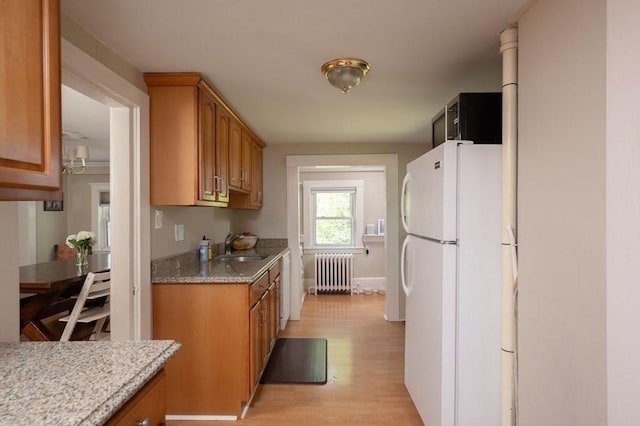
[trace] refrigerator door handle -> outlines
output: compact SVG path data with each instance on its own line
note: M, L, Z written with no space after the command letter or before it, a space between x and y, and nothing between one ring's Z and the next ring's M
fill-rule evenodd
M408 183L411 179L409 173L407 173L403 180L401 192L401 219L404 230L408 233L409 232L407 220L406 215L406 191Z
M406 276L406 270L405 272L406 264L405 260L406 254L406 250L409 243L410 236L409 235L405 237L401 250L400 268L401 278L401 284L404 292L406 296L410 295L412 288L407 285Z

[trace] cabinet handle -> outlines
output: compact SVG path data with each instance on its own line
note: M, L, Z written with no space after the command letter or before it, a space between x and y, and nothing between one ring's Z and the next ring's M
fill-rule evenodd
M150 420L147 416L146 418L139 420L136 424L136 426L150 426L151 424Z
M240 173L240 180L241 182L245 181L245 169L243 168L241 168Z

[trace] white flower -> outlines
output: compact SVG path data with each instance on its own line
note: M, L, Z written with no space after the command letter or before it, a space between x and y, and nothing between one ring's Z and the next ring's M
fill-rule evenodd
M81 231L76 234L72 234L67 237L65 243L68 247L75 248L83 248L85 249L91 246L95 243L95 233L88 231Z
M93 232L85 231L79 231L76 237L77 240L88 240L95 241L95 235Z

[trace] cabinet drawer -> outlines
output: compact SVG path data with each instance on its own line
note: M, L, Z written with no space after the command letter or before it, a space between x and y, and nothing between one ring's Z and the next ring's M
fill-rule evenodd
M163 369L158 373L112 417L105 423L109 426L122 426L143 424L146 419L148 425L159 425L164 424L166 409L166 388L165 371Z
M256 281L250 286L250 302L249 306L253 306L262 296L269 287L269 274L265 273Z

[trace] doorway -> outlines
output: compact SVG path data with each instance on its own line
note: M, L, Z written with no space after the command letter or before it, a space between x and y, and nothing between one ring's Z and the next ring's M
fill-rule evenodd
M151 338L150 253L149 176L148 155L149 133L148 128L149 106L147 94L63 38L62 43L62 84L93 99L109 106L110 162L109 170L111 189L110 197L111 211L110 219L112 232L111 251L112 304L111 321L111 340L138 340Z
M299 184L301 171L313 167L359 166L380 167L384 170L385 178L386 211L385 215L386 223L385 237L386 267L386 280L385 317L388 321L400 321L403 309L399 292L399 244L398 240L399 200L397 154L373 154L369 155L327 155L305 156L286 156L287 176L287 213L287 230L288 244L291 251L291 271L302 271L303 254L300 242L300 213L301 208ZM299 320L305 293L303 277L298 273L291 273L291 320Z

